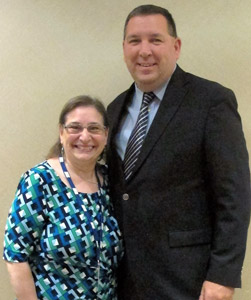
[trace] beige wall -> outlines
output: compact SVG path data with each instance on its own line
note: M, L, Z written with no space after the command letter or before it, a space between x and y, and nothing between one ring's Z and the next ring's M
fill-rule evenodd
M1 197L0 238L2 242L5 220L21 173L42 160L57 135L57 118L62 105L71 97L81 94L88 94L99 97L107 104L120 92L126 89L132 81L124 64L122 54L122 31L124 20L131 9L146 2L137 0L118 1L114 0L0 0L0 131L1 137L0 160L1 165L0 192ZM251 4L250 0L162 0L156 0L154 4L167 7L172 12L177 24L178 33L183 42L182 53L179 63L182 68L196 74L219 82L233 89L237 95L249 152L251 148L251 107L250 103L251 93ZM243 289L236 292L236 300L251 300L251 254L247 253L243 272ZM4 264L0 261L0 299L9 300L13 299ZM251 238L250 236L247 252L251 250Z

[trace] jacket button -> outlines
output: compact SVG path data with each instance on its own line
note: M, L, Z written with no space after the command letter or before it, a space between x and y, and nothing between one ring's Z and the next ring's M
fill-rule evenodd
M123 200L129 200L129 195L126 193L122 195Z

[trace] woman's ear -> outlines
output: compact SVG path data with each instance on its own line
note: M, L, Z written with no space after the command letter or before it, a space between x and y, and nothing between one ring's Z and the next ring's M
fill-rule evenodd
M107 142L109 131L108 127L105 131L106 140L105 145L107 145Z
M60 142L62 145L62 138L64 129L63 125L60 124L59 127L59 136Z

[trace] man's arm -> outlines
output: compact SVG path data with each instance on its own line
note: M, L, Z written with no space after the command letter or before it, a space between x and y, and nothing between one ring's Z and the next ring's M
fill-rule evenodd
M211 97L212 101L212 105L208 115L206 127L205 144L206 165L208 174L208 181L207 183L211 190L212 197L209 201L212 213L213 225L213 232L211 252L208 271L203 290L205 295L211 288L215 288L213 282L226 287L241 287L241 272L245 253L248 227L250 215L250 175L248 161L248 154L242 128L240 117L237 111L237 103L233 92L221 87L217 87Z
M223 286L209 281L205 281L203 284L200 297L199 300L232 300L233 298L234 292L234 288Z

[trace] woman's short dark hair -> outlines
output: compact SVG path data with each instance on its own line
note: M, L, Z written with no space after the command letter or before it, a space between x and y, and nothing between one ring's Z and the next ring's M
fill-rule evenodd
M125 40L127 26L130 19L136 16L145 16L149 15L160 14L164 16L166 18L168 26L168 33L173 37L177 38L177 34L175 22L172 16L167 9L158 6L152 5L141 5L132 10L127 17L124 27L124 38Z
M86 95L81 95L70 99L64 106L60 114L59 119L59 125L63 126L65 124L66 118L69 113L75 109L79 107L94 107L101 115L103 119L104 126L108 127L108 121L107 117L106 110L102 102L99 100ZM46 157L46 159L57 157L61 154L61 150L62 146L59 137L57 141L53 146L52 146L48 153Z

